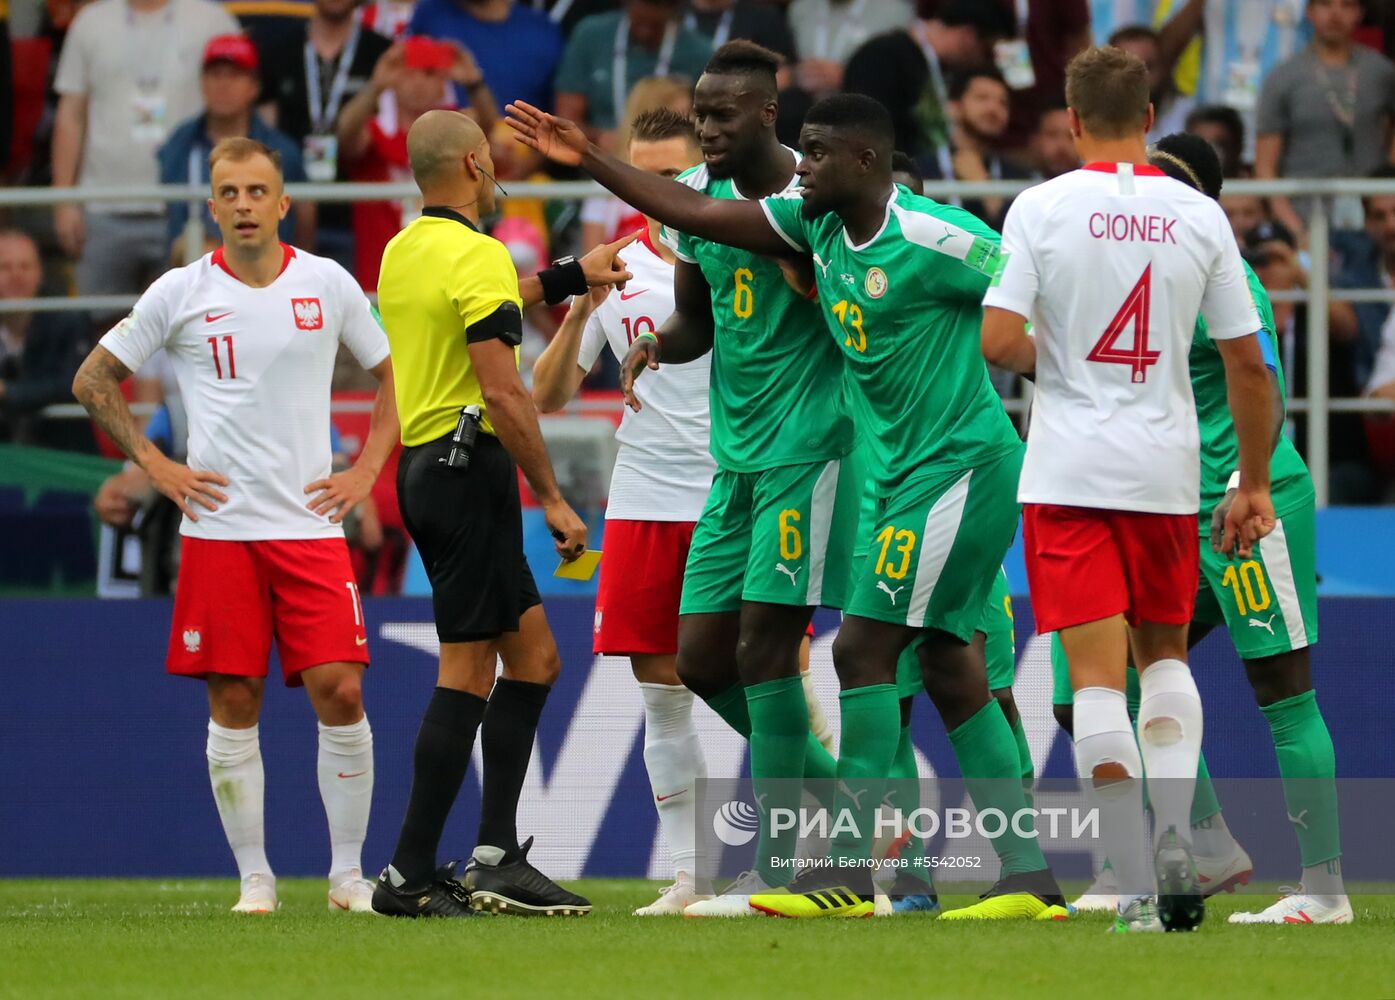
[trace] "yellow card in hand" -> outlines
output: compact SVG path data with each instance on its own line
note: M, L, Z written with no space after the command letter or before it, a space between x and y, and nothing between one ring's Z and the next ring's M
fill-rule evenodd
M582 581L588 581L593 577L598 567L602 554L602 550L587 550L576 559L570 562L562 561L554 572L554 576L559 578Z

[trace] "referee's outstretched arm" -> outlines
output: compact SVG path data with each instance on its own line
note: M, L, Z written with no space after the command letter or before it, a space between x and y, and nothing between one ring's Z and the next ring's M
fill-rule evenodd
M468 342L467 347L495 433L523 473L544 510L546 522L553 535L558 552L566 560L576 559L586 550L587 526L561 495L541 434L535 404L519 375L513 347L500 338Z

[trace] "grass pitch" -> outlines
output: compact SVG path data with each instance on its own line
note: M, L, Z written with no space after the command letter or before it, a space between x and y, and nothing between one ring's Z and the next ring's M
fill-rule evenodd
M589 917L568 920L491 917L468 921L399 921L326 912L323 881L285 879L278 884L284 908L275 916L234 918L226 911L236 897L235 881L0 880L0 997L200 998L243 997L607 997L750 996L760 998L947 996L1184 998L1196 996L1387 997L1395 995L1395 885L1353 899L1358 922L1346 927L1244 927L1225 924L1227 913L1268 903L1261 892L1212 902L1204 928L1190 935L1110 937L1103 915L1058 923L940 923L925 917L794 922L765 918L731 921L632 918L630 911L654 898L650 882L590 880L579 885L597 906ZM971 900L948 896L951 907Z

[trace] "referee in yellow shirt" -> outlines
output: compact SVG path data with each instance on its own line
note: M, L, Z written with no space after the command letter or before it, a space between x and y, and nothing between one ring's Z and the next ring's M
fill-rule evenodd
M488 143L475 122L459 112L437 110L418 118L406 138L411 166L426 208L385 248L378 287L379 307L392 349L403 449L396 483L401 513L431 579L435 622L441 645L438 680L417 736L410 800L394 855L379 879L372 902L377 913L401 916L467 916L482 910L530 915L574 915L588 912L591 903L559 886L527 862L528 847L517 840L516 809L543 706L561 663L525 554L515 461L540 501L562 557L573 560L585 550L587 528L561 495L540 433L535 406L517 371L523 304L586 291L587 285L619 283L629 277L615 254L627 240L596 249L580 262L567 261L521 283L504 245L479 231L479 218L495 210L495 189ZM482 730L483 784L478 842L461 883L454 880L454 862L437 870L436 855L442 830L465 775L477 729ZM504 661L503 676L495 682L496 654Z

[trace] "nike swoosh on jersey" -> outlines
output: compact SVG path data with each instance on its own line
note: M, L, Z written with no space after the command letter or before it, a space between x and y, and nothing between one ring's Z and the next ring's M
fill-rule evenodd
M204 317L205 323L212 323L232 315L232 311L228 311L220 314L215 315L210 312L206 312Z
M361 776L367 772L365 771L364 771L350 773L338 772L337 777L341 779L348 779Z
M620 293L620 297L621 301L626 301L643 294L649 290L647 289L641 289L628 294L622 290Z
M356 645L361 646L366 645L367 641L366 637L355 637L355 641Z
M662 796L656 795L656 802L662 802L686 793L689 790L685 788L677 792Z

